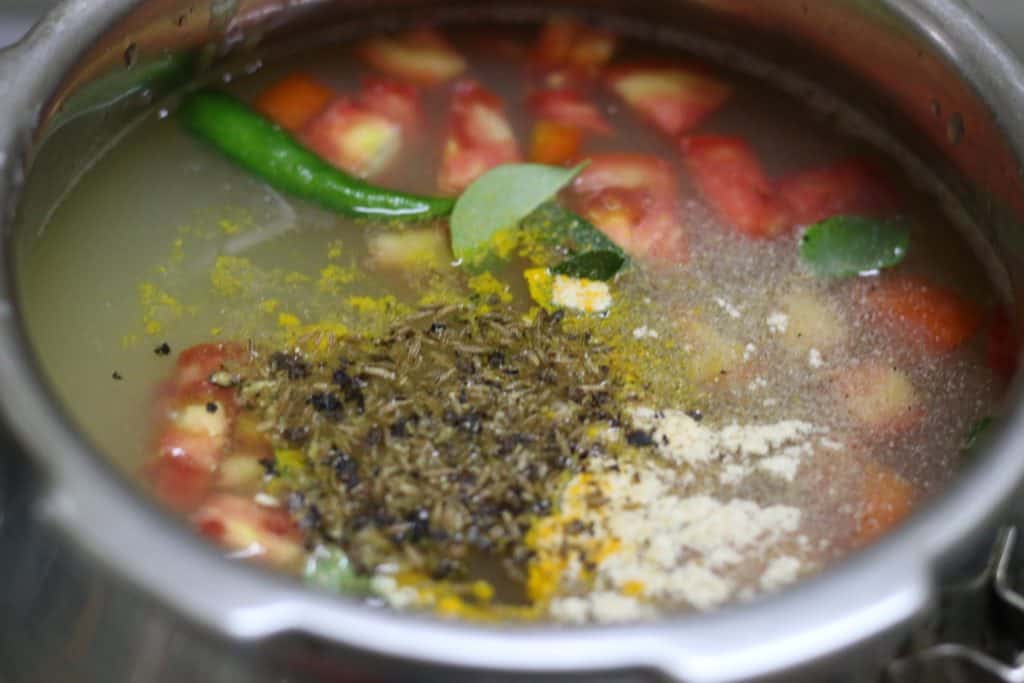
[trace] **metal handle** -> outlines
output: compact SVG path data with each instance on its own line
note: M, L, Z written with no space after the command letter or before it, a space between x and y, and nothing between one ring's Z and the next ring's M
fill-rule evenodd
M1001 528L988 564L981 574L962 584L949 588L944 595L944 605L937 619L919 635L913 651L889 664L886 677L890 683L921 683L934 680L937 674L948 680L977 681L978 674L998 683L1024 683L1024 595L1015 587L1022 548L1018 544L1019 530L1015 525Z

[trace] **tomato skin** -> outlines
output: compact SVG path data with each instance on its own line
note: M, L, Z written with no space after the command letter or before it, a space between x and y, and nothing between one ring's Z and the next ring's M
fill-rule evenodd
M527 97L527 106L538 119L549 121L600 135L608 135L612 133L611 125L596 106L586 100L583 94L577 90L569 88L560 88L556 89L544 89L533 92Z
M422 105L419 93L415 87L395 80L377 76L369 76L363 79L362 87L358 97L358 102L365 110L376 113L401 126L404 133L410 134L420 127L423 117Z
M882 171L875 165L863 159L853 159L828 166L798 172L783 178L779 182L779 193L791 212L794 222L798 225L811 225L832 216L848 214L874 216L891 215L897 208L898 204L895 196L889 188Z
M943 355L953 352L969 340L980 326L981 314L975 306L952 291L914 276L899 275L888 277L883 277L869 289L865 296L867 304L881 322L895 331L916 348L933 355Z
M543 26L530 55L530 62L535 70L557 75L563 81L572 81L590 79L596 76L612 58L617 46L617 39L614 34L582 24L570 18L558 17L550 20Z
M326 108L337 94L329 87L310 75L303 73L294 73L268 88L254 101L254 108L285 129L294 132L301 130L307 123Z
M1017 336L1007 311L1000 306L991 315L987 331L987 362L988 366L995 376L1005 382L1009 382L1014 376L1018 369L1020 349Z
M142 467L142 478L148 482L157 498L176 511L182 512L194 509L211 489L217 468L228 448L238 408L233 388L216 386L210 380L211 375L221 370L226 363L244 361L245 348L236 344L201 344L187 349L180 354L172 377L161 385L156 400L156 434L153 446L154 457Z
M247 497L218 493L209 497L192 516L193 525L205 536L229 551L243 553L247 559L253 559L273 567L291 567L303 556L302 532L284 509L261 506Z
M142 470L142 477L149 483L150 489L158 500L175 512L182 513L190 512L198 507L211 490L214 474L210 468L199 466L185 458L161 457L147 463Z
M572 185L576 208L590 221L633 257L661 265L687 262L689 258L688 237L681 220L682 209L679 198L678 180L667 162L656 157L639 154L602 154L590 156L588 164Z
M380 174L395 160L403 141L402 129L399 124L379 113L369 110L346 97L339 97L324 112L307 125L302 134L302 141L320 156L334 165L354 175L361 177L370 177Z
M732 95L732 88L727 84L713 77L702 69L672 64L648 63L637 63L614 67L607 72L605 79L606 85L633 109L662 132L673 137L690 132L724 105Z
M182 352L179 356L174 376L169 386L169 390L176 402L185 403L195 400L204 402L217 401L232 408L235 404L233 389L218 386L209 381L211 376L222 369L227 363L243 361L246 351L240 344L229 343L227 344L202 344L191 347Z
M456 194L462 191L478 177L495 166L522 160L519 146L507 117L501 100L492 92L486 89L476 81L466 79L455 84L438 181L440 191L447 194Z
M706 200L720 216L742 234L752 238L771 238L788 232L792 224L792 219L784 203L779 199L774 185L763 169L759 160L750 145L740 138L712 135L684 137L680 143L685 165Z
M414 85L429 87L446 82L460 75L467 67L465 59L459 55L443 35L433 28L421 27L396 36L371 38L359 44L355 49L356 55L373 68L390 76Z

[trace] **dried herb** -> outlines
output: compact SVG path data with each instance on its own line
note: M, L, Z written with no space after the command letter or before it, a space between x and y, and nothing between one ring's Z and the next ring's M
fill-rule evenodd
M471 576L470 565L484 557L503 566L511 579L521 578L530 555L523 538L538 515L550 513L564 480L605 447L593 438L594 431L623 421L611 396L616 384L603 357L609 351L590 334L566 329L562 315L542 314L530 323L513 310L482 312L450 306L417 311L379 338L347 338L313 354L256 350L258 360L240 369L239 397L273 439L278 455L268 474L268 491L288 502L310 545L341 549L358 574L369 574L382 565L395 565L455 581Z

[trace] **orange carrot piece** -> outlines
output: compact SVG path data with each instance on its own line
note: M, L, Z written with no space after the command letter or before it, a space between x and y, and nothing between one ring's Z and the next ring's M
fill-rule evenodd
M287 130L296 131L303 127L326 108L336 95L333 90L308 74L295 73L280 81L263 92L254 103L257 110Z
M532 134L530 153L530 160L537 163L558 165L572 161L577 157L582 143L582 134L579 128L545 120L541 120L535 124Z
M903 478L889 469L875 463L867 463L864 469L863 485L860 508L857 517L857 526L852 540L855 547L862 547L873 542L903 521L912 511L916 494L913 486Z
M952 291L915 277L904 276L883 279L867 295L869 304L880 318L901 331L908 340L932 354L939 355L952 352L966 342L977 330L981 321L981 314L975 306Z

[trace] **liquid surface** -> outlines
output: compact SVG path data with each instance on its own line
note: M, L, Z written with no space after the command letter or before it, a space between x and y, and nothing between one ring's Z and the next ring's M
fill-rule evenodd
M148 115L82 178L40 231L19 274L26 320L47 374L85 433L132 477L153 460L169 412L182 412L173 356L197 344L237 342L257 351L246 364L219 348L230 381L207 390L215 419L241 419L227 406L238 401L258 445L234 437L236 480L220 471L219 492L189 518L240 556L255 542L273 565L310 575L344 550L364 593L395 605L475 618L537 618L576 622L646 618L666 609L706 609L771 590L820 571L897 522L956 474L971 425L995 411L1003 384L989 366L991 313L998 303L981 269L945 218L891 168L877 174L912 227L908 256L892 271L836 280L816 279L800 261L798 228L769 239L746 237L716 205L679 148L682 135L728 135L748 142L775 188L794 174L878 155L862 142L837 134L803 105L741 75L713 66L714 78L731 86L731 96L681 134L667 135L592 75L581 87L614 134L587 134L574 160L612 153L643 154L667 164L677 208L669 220L687 235L686 259L653 265L659 244L611 283L612 307L604 313L538 311L523 277L530 253L485 278L467 273L435 249L445 224L414 228L429 254L394 267L381 262L383 226L352 221L279 193L188 134L175 116ZM494 409L482 419L488 447L523 462L514 475L545 483L500 504L472 498L495 468L477 461L459 400L449 417L437 386L480 387L479 373L493 372L503 384L480 402L513 405L538 344L479 336L431 336L431 325L461 329L456 310L489 319L518 340L518 325L544 325L573 367L593 366L582 380L569 374L553 386L601 386L605 409L569 390L536 406L539 414L574 405L573 430L562 433L540 422L517 436ZM481 47L475 29L446 31L468 66L458 79L474 78L499 97L524 158L538 118L523 102L552 75L528 68L537 30L494 28L494 43ZM435 195L453 85L448 82L419 90L421 112L389 168L371 179L378 185ZM298 70L341 93L355 93L373 68L354 58L350 45L332 45L272 63L226 87L247 102ZM930 325L941 312L885 308L893 281L897 292L939 288L968 311L964 339L935 347ZM229 495L252 500L296 523L305 545L245 536L230 521L246 514ZM344 430L357 411L336 373L352 371L381 437ZM609 68L651 59L690 64L692 59L623 39ZM450 437L451 461L411 464L402 438L437 446ZM462 508L438 498L417 502L415 491L429 476L447 477L444 490ZM577 184L561 200L584 213L609 208L582 203ZM316 406L334 392L342 397L335 424ZM435 364L404 355L415 337L417 353L438 344ZM480 360L451 340L502 361ZM549 458L546 438L567 457ZM551 470L521 474L542 461ZM281 472L288 461L302 478ZM307 368L292 378L288 363Z

